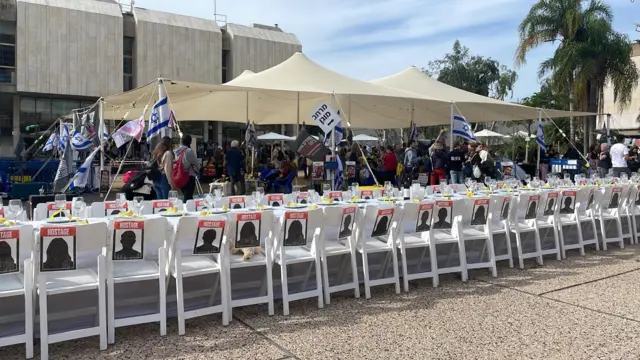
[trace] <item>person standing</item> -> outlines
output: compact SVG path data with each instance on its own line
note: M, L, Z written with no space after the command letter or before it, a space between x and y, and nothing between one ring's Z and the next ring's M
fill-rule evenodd
M182 155L182 160L181 164L183 168L189 175L189 179L185 185L181 189L185 201L193 199L193 195L195 190L197 178L200 167L196 154L191 148L192 139L190 135L184 135L181 141L181 145L174 149L174 157L179 160Z
M237 140L231 141L231 146L226 154L226 161L227 173L230 179L231 183L231 189L232 195L244 195L245 193L244 169L245 165L244 160L244 156L242 152L238 147L239 143ZM236 191L235 185L239 183L239 191Z
M285 155L283 150L282 149L280 144L275 144L272 153L271 159L275 169L280 170L283 163L285 159Z
M612 166L612 162L608 144L604 143L600 145L601 150L599 156L599 160L597 165L598 175L599 177L603 178L607 175L609 170Z
M407 149L405 150L403 162L403 169L402 184L405 188L409 188L413 180L414 176L414 170L417 170L417 167L419 160L417 153L417 143L414 141L409 141Z
M394 183L395 176L397 168L398 161L396 155L392 146L388 146L386 150L385 154L383 158L383 165L385 176L385 181L389 181L392 183Z
M447 152L440 143L435 143L432 147L432 151L431 158L433 171L431 174L431 185L439 185L441 180L446 180L446 171L447 165L449 158Z
M454 148L449 154L449 166L451 181L452 184L464 184L465 179L463 169L463 165L465 161L465 156L466 152L463 148L461 143L457 142L454 146Z
M155 174L153 182L153 188L156 195L156 199L168 199L168 194L171 189L175 187L171 178L171 174L173 169L173 154L171 150L172 142L170 137L165 136L160 141L151 154L152 160L151 166L152 170Z
M618 139L617 143L612 146L610 150L611 157L611 161L613 172L613 177L619 177L623 173L628 174L626 175L631 176L627 161L630 159L628 146L625 145Z

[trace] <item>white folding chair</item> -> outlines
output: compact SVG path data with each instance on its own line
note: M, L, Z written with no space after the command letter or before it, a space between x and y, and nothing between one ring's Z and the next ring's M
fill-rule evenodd
M372 200L381 196L381 191L377 190L360 190L358 195L361 199L368 200Z
M464 200L437 200L433 212L431 229L429 233L429 240L436 257L436 262L435 269L438 275L450 273L460 273L462 282L466 282L468 278L468 273L466 265L466 254L464 238L462 236L462 230L461 226L463 209L465 205ZM434 279L438 279L439 284L439 277L434 276Z
M514 267L511 242L509 217L513 208L514 197L510 194L504 195L493 194L490 195L492 214L491 221L488 222L488 230L490 233L493 240L494 254L495 261L508 261L510 269Z
M158 214L167 210L173 207L173 204L168 200L153 200L151 201L143 201L143 205L142 214L146 215L147 214ZM174 206L180 210L184 208L182 201L178 200ZM129 204L130 207L133 204Z
M89 209L89 216L93 218L101 218L106 216L115 215L122 213L125 213L128 209L128 203L126 202L122 204L116 201L107 201L103 202L96 202L92 203Z
M621 197L621 201L619 203L619 209L618 211L621 223L621 232L623 239L629 239L629 244L634 244L634 236L632 219L632 207L635 200L635 196L631 197L631 192L634 187L626 184L620 184L623 189Z
M365 216L361 217L356 228L357 238L356 250L362 254L365 294L366 299L371 298L370 287L388 284L395 284L396 293L400 294L400 288L396 246L394 241L397 237L399 224L398 223L401 216L401 209L396 206L384 204L377 205L367 205L365 208ZM386 256L380 267L379 275L377 279L371 279L371 268L369 262L369 254L386 253ZM387 274L390 259L392 261L393 271L393 275L389 277Z
M220 201L219 207L226 206L230 209L244 209L250 207L252 201L250 196L231 196L227 197L223 197Z
M349 205L343 206L327 206L324 210L324 215L321 251L324 300L326 304L330 304L330 297L331 293L349 290L353 289L355 298L360 298L360 293L356 253L356 226L360 212L357 206ZM331 257L341 257L340 267L335 275L338 285L331 285L331 279L328 262ZM351 268L351 281L346 280L347 270L346 272L347 262L350 262ZM331 199L336 199L336 194L332 193Z
M289 302L309 298L318 297L318 308L324 308L322 289L321 252L319 248L321 242L323 215L323 209L315 209L313 210L293 210L285 211L284 215L277 222L274 241L274 262L281 266L281 284L284 315L289 315ZM294 277L289 275L288 266L294 265L307 263L308 267L302 276ZM299 279L300 291L295 293L289 293L289 282L292 278ZM309 291L308 286L311 272L315 266L316 286Z
M592 186L582 188L578 192L576 206L578 213L578 219L580 226L580 234L581 232L583 246L594 245L596 250L600 250L598 238L598 231L595 216L595 211L596 187Z
M524 268L524 260L530 258L536 258L537 264L542 265L542 258L540 240L536 225L538 210L541 206L542 198L541 194L535 194L526 192L520 194L513 202L514 208L511 212L509 221L510 231L515 235L517 255L520 269ZM527 245L533 243L533 246L525 246L525 239L530 241L526 241ZM524 238L528 235L529 239Z
M226 276L220 262L220 257L226 256L229 250L226 246L226 236L228 231L227 218L223 216L208 216L204 217L180 217L174 239L170 271L171 275L176 279L176 292L179 335L185 335L185 320L197 317L218 313L222 313L222 322L225 326L229 324L228 307L228 296ZM200 282L203 286L195 292L184 293L183 279L187 277L216 275L212 281ZM185 311L185 299L195 298L204 296L208 297L207 306ZM219 288L221 301L218 305L214 304L215 298Z
M536 230L538 234L540 249L539 251L541 256L548 255L555 255L557 260L562 260L558 232L558 228L557 213L559 208L558 203L560 200L560 193L556 190L552 190L550 191L545 191L542 195L543 206L538 206L538 215L535 224ZM551 234L551 238L549 242L548 234Z
M254 214L259 215L259 227L254 222L254 227L258 227L257 235L260 245L262 251L253 254L249 260L243 260L243 255L231 254L224 256L222 261L227 269L228 299L227 303L229 307L228 318L231 319L233 308L268 303L268 311L269 315L274 315L273 280L272 270L273 266L272 252L274 231L274 216L273 211L263 211L261 212L254 212L231 214L228 216L229 222L229 231L227 237L229 244L229 248L233 244L238 250L247 246L242 242L243 232L251 230L250 227L244 228L244 226L238 227L238 222L246 221L241 219L255 218ZM255 273L254 267L257 270L263 269L265 275L257 282L252 282L248 284L240 281L232 282L231 279L234 271L246 271L251 269L251 273ZM234 298L234 290L240 291L253 284L257 285L259 290L257 296L245 296Z
M350 199L345 199L345 195L344 192L340 191L330 191L327 197L335 201L345 201Z
M115 328L145 323L160 322L160 336L166 336L166 280L168 240L174 235L166 218L148 218L146 219L116 219L110 222L110 234L108 243L107 264L108 316L108 331L109 343L115 343ZM158 297L135 294L130 294L135 296L126 299L115 294L116 286L134 282L151 282L158 282ZM141 306L149 303L153 304L157 311L143 310L144 315L127 310L127 306ZM115 307L120 307L121 316L117 316Z
M106 222L97 222L84 225L44 226L38 231L34 271L36 275L39 307L41 359L48 360L48 350L49 344L86 337L100 335L100 349L105 350L107 346L106 275L106 265L105 260L108 232ZM65 312L49 314L48 299L60 295L77 292L83 292L97 289L98 300L97 313L95 317L96 326L74 330L60 331L53 334L49 333L49 319L50 315L56 320L79 316L79 314L92 313L96 306L92 304L86 309L80 307L80 300L73 303L73 308Z
M46 203L39 203L34 211L33 218L34 221L41 221L47 219L58 211L55 202L48 202ZM70 212L71 210L71 202L67 201L66 206L67 211Z
M409 281L418 279L431 278L434 287L438 287L437 260L435 250L429 240L429 230L430 232L435 203L432 201L424 201L419 203L413 202L408 202L404 203L400 228L398 235L397 245L400 251L400 255L402 263L403 285L405 293L409 291ZM414 261L415 268L413 272L409 273L409 266L407 258L408 252L419 254ZM428 257L429 266L428 270L423 270L424 260Z
M34 278L32 258L33 252L32 248L35 243L33 227L28 224L4 228L0 230L0 247L4 255L0 263L0 299L18 296L24 296L24 332L0 338L0 347L24 343L26 348L26 359L33 358L33 346L34 304L33 300ZM17 318L22 314L10 313L0 317L0 323L6 324L21 321ZM5 306L4 310L8 310Z
M266 194L268 195L262 197L261 202L262 206L263 205L274 207L281 207L285 205L285 194L280 193L274 194L276 193L272 194Z
M207 204L205 200L206 199L189 199L191 200L187 200L186 205L185 203L186 211L191 212L199 212L204 210L207 209Z
M8 206L4 206L6 207L0 207L0 217L2 217L10 220L19 221L29 221L28 216L29 216L28 211L22 210L23 211L17 210L19 211L13 212L12 209Z
M566 251L575 249L579 250L581 255L585 256L584 245L584 239L582 231L582 223L585 222L589 225L592 219L590 215L586 215L586 203L588 199L589 193L588 189L579 189L563 190L560 195L559 200L559 208L557 212L558 231L562 254L562 259L566 258Z
M630 205L629 204L630 209L632 226L633 234L633 241L636 245L640 243L640 219L637 218L640 216L640 185L632 187L630 191L629 197Z
M620 248L624 248L624 241L619 209L623 193L623 187L618 186L607 187L602 191L596 192L594 215L599 225L599 231L602 243L602 248L605 252L609 243L618 243ZM610 229L614 234L610 236Z
M493 238L490 229L489 224L493 222L492 205L489 197L464 198L464 208L462 212L462 219L460 225L460 235L464 244L466 270L475 269L482 269L486 268L490 270L493 277L497 276Z

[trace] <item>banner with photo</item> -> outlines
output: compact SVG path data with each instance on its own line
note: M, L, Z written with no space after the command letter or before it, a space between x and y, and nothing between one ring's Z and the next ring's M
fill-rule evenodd
M116 220L114 223L113 239L112 244L112 260L117 261L140 260L144 258L144 220Z
M289 211L285 212L284 237L283 246L303 246L307 245L307 237L308 211Z
M193 255L203 255L216 254L220 253L222 239L224 235L224 230L227 222L223 220L213 220L199 219L193 250Z
M41 228L40 233L41 238L40 245L40 272L60 271L75 270L77 257L76 250L76 228L72 226L68 227L45 227Z

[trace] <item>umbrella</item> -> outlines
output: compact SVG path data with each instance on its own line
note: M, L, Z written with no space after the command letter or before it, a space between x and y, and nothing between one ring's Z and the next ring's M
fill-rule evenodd
M370 136L365 134L361 134L353 137L353 141L377 141L380 140L376 137Z
M271 132L264 134L257 137L258 141L293 141L297 138L283 135Z
M487 129L485 129L474 134L475 137L484 137L489 138L494 137L501 138L506 137L503 135Z

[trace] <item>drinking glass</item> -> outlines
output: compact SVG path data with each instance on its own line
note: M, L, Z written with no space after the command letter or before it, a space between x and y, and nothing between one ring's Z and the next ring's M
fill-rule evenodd
M260 192L256 191L254 191L253 193L252 191L252 196L253 208L257 208L260 201L260 196L261 198Z
M126 194L124 193L117 193L115 199L116 204L118 208L123 207L126 202Z
M72 202L72 217L81 219L86 217L86 204L84 201L83 197L75 197Z
M213 192L216 203L219 203L222 197L222 190L218 188L215 188Z
M14 215L13 216L15 220L18 220L23 210L22 205L22 201L19 199L14 199L9 201L9 212Z
M323 188L322 193L323 197L328 198L329 198L329 194L331 190L331 184L327 183L325 183L324 185L323 183Z
M205 201L207 205L207 209L210 211L212 211L213 210L216 203L216 201L214 197L215 196L210 193L207 193L205 197Z
M525 177L525 179L524 179L527 184L528 185L531 181L531 176L528 174L526 174Z
M141 214L142 206L144 199L145 198L141 196L137 196L133 198L133 205L136 210L136 215L140 216Z
M173 207L177 207L178 203L178 192L174 190L170 190L168 194L168 199L172 205Z

